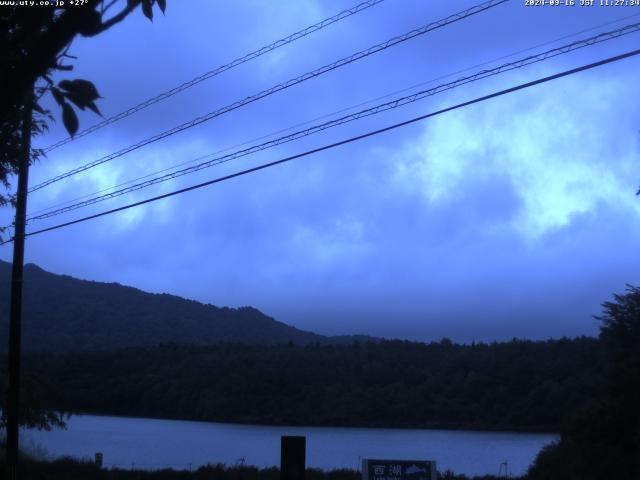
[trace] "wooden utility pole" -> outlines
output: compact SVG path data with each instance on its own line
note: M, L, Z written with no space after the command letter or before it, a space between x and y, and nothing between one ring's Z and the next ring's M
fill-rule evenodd
M31 146L33 89L32 85L24 102L22 116L21 139L22 143L18 163L18 184L16 200L15 227L13 239L13 255L11 291L8 357L8 377L7 408L6 412L7 418L6 458L7 480L14 480L18 479L19 421L19 410L21 343L21 330L23 273L28 177Z

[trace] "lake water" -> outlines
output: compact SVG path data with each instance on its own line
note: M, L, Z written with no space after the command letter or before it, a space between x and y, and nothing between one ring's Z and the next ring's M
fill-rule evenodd
M69 456L93 459L95 452L103 452L106 467L155 469L169 467L176 469L193 469L208 463L224 463L231 466L244 457L245 464L263 467L280 465L280 435L303 435L307 437L307 466L325 469L345 468L360 469L360 458L436 460L438 470L450 469L467 475L498 474L501 462L508 462L509 471L514 475L522 475L543 446L557 439L556 435L546 434L408 429L374 429L354 428L263 426L85 415L80 415L69 418L67 429L48 432L24 430L21 436L21 445L28 450L44 453L50 458Z

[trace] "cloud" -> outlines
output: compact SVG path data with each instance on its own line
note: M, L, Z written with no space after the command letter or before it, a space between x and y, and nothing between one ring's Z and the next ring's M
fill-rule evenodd
M522 205L518 214L513 220L513 227L529 240L539 239L551 230L569 226L575 216L588 212L602 202L612 204L636 217L640 216L640 205L632 193L635 183L631 174L637 167L637 139L631 124L625 124L631 117L630 112L611 108L625 103L625 81L604 76L594 81L566 80L559 88L522 92L486 105L472 107L446 115L426 124L420 139L408 143L394 158L396 165L395 179L411 188L420 188L427 204L437 205L457 197L465 188L464 181L484 182L492 178L506 178L516 191ZM495 212L497 204L486 207L487 212ZM613 123L621 126L612 130Z
M95 280L116 281L156 292L169 292L220 305L253 305L285 322L324 333L360 333L427 340L447 336L460 340L593 334L597 327L590 317L610 294L623 289L625 283L640 283L633 261L640 237L638 196L638 112L632 89L639 77L631 60L432 118L419 124L170 199L28 239L27 258L53 271ZM554 14L552 9L524 10L513 1L510 6L473 18L299 86L142 149L30 197L31 211L93 192L348 106L611 19L614 10L573 9L571 29L567 25L568 13ZM151 26L141 14L110 35L77 43L78 77L95 78L105 99L103 111L109 115L349 6L346 2L330 8L322 2L295 2L290 5L261 1L227 6L203 2L169 12ZM33 184L394 35L450 14L450 2L385 3L258 61L248 64L56 151L33 170ZM70 219L155 195L341 139L614 53L624 47L614 43L456 90L379 117L365 119L313 137L89 208L59 219ZM63 136L57 124L51 138Z

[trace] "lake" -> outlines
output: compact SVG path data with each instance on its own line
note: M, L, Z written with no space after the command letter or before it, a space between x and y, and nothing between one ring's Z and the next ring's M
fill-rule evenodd
M48 432L22 430L21 445L28 450L44 453L50 458L65 456L93 459L96 452L103 452L105 467L154 469L158 468L193 469L208 463L236 464L244 459L245 464L263 467L280 465L280 435L303 435L307 437L307 466L325 469L345 468L360 469L360 458L416 459L435 460L439 470L449 469L469 475L498 474L501 462L508 462L509 471L514 475L522 475L543 446L557 439L557 435L552 434L406 429L265 426L88 415L77 415L68 419L68 429Z

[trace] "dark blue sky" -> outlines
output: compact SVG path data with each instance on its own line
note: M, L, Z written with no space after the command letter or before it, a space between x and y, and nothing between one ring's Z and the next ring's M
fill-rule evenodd
M459 341L557 337L596 333L599 305L628 284L639 284L640 199L634 195L640 182L639 58L633 58L440 116L357 143L129 211L29 238L25 258L51 271L99 281L114 281L155 292L166 292L218 305L252 305L283 322L325 334L363 333L428 341L446 336ZM524 0L513 1L317 78L32 194L29 200L30 213L408 88L483 63L491 63L433 82L431 86L639 20L640 7L524 7ZM59 77L93 79L103 97L98 107L108 116L355 4L348 1L267 1L223 2L171 0L165 15L148 22L139 12L99 38L74 42L75 72ZM387 0L380 5L206 82L118 123L59 148L32 168L30 185L35 184L288 79L479 2ZM450 91L408 106L94 206L29 226L35 229L145 198L378 128L506 87L636 48L640 34L635 34ZM59 121L35 145L46 146L65 136ZM499 61L495 59L595 27L600 27ZM81 115L81 126L90 126L99 119L91 113ZM0 256L10 260L11 248L4 246Z

